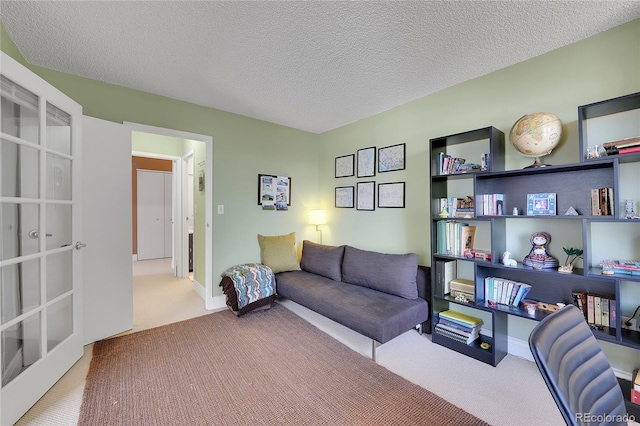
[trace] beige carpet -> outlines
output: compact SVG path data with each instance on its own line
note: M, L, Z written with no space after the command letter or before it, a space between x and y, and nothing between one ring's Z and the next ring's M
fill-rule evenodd
M175 425L179 424L202 425L346 424L351 425L460 425L486 424L458 407L380 366L366 357L359 355L277 303L271 309L237 317L228 310L153 329L95 343L79 421L80 425L131 425L136 424Z

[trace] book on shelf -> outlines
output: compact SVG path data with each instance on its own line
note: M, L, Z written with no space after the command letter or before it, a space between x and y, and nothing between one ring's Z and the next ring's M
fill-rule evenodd
M603 270L603 274L606 271L612 274L616 274L631 275L640 276L640 261L632 260L613 260L607 259L600 262L600 266L601 266Z
M472 251L475 238L476 227L467 223L453 220L442 220L437 222L436 231L436 246L438 254L460 257L464 256Z
M614 199L613 188L595 188L591 190L591 214L594 216L612 216L615 214L614 203Z
M622 155L629 154L640 153L640 136L622 139L616 141L604 142L603 147L608 155Z
M640 370L637 368L633 370L632 375L630 397L630 401L635 404L640 405Z
M601 299L598 295L594 295L594 324L597 325L602 325L602 318L601 303Z
M640 136L635 137L625 138L624 139L613 141L606 142L602 145L605 149L613 147L622 148L634 146L640 146Z
M504 215L504 207L505 209L504 200L504 194L495 193L497 194L483 194L483 215L488 216L500 216Z
M487 301L492 301L499 304L508 305L518 307L521 301L524 299L531 289L531 285L524 283L518 282L497 277L487 277L485 280L485 297Z
M483 325L483 320L479 318L464 314L460 312L452 310L447 310L439 313L439 317L444 318L455 323L471 327Z
M472 218L475 214L473 196L468 196L464 198L453 197L443 198L439 198L434 209L439 217L441 215L446 212L448 218Z
M437 323L434 331L438 334L454 340L468 345L475 341L480 335L479 331L465 332L456 329L448 326L441 323Z
M490 153L483 153L481 156L481 170L487 170L491 168L491 162Z
M612 297L584 292L572 292L573 304L581 310L587 322L592 325L615 328L617 319L616 300Z
M481 165L473 163L467 163L466 159L458 157L454 157L450 155L443 152L439 152L438 159L439 174L442 175L458 174L472 172L481 170Z
M457 273L455 260L443 261L445 260L435 260L436 280L435 284L436 288L436 295L443 296L450 293L450 282L456 278L456 273Z

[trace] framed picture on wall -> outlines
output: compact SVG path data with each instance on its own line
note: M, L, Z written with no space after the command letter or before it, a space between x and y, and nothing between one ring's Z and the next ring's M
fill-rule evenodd
M371 211L375 210L375 181L368 181L366 182L358 182L356 186L357 187L356 196L356 202L357 204L356 209L359 210Z
M291 177L263 174L259 174L258 189L258 205L260 205L266 210L287 210L291 203Z
M335 177L337 178L354 176L354 154L344 155L346 156L335 157Z
M376 172L376 147L369 147L357 151L357 178L367 177L371 177L375 176Z
M405 208L405 182L396 182L390 183L378 184L378 207L383 208Z
M346 186L344 187L335 187L335 208L354 208L354 186Z
M404 170L405 168L406 145L404 143L381 148L378 151L378 173Z

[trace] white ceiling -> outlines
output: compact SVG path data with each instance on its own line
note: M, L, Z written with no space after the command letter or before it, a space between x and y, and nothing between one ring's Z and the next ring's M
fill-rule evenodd
M68 73L174 98L312 132L319 133L362 119L459 83L486 74L580 40L640 17L640 1L387 1L365 2L319 1L241 1L0 1L0 19L22 54L30 63Z

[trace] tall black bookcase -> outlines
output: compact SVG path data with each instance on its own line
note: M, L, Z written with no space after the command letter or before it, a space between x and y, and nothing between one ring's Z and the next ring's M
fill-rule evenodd
M640 329L632 330L623 327L622 317L629 317L640 303L640 276L623 274L604 275L599 263L605 259L640 260L640 219L625 219L624 201L627 197L634 198L637 212L640 177L640 154L604 155L601 145L608 141L640 136L640 93L630 95L578 107L579 147L580 159L578 163L517 170L505 170L505 138L502 132L492 127L430 139L432 216L431 221L431 239L433 296L432 311L432 331L438 322L439 312L461 306L488 313L491 324L485 323L486 334L473 344L466 345L432 332L432 341L496 367L507 352L507 320L509 315L541 321L548 313L540 310L530 314L520 307L489 303L485 290L485 277L495 277L526 283L532 286L526 298L550 304L573 303L573 292L596 294L615 302L616 317L612 325L593 329L597 339L640 350ZM559 273L556 268L537 270L522 265L522 256L513 257L518 261L517 267L507 267L500 261L509 244L508 230L531 221L541 228L551 224L566 229L573 239L578 238L584 251L581 268L575 268L571 274ZM491 253L491 260L454 256L438 251L437 228L440 220L463 221L477 227L475 246ZM458 300L444 293L438 266L451 260L464 267L475 287L475 300L468 302ZM489 154L490 161L485 169L462 173L443 174L440 162L443 154L474 159L483 153ZM475 199L475 213L467 218L444 218L439 216L441 198L470 196ZM527 216L527 194L534 193L556 193L557 215L541 216ZM595 188L612 188L614 214L606 216L591 215L591 191ZM499 216L486 216L479 200L486 194L504 194L503 214ZM554 248L571 246L563 235L555 235ZM571 206L578 211L579 215L564 215ZM564 261L564 252L555 254L561 265ZM587 155L599 147L597 156ZM515 207L520 215L512 214Z

